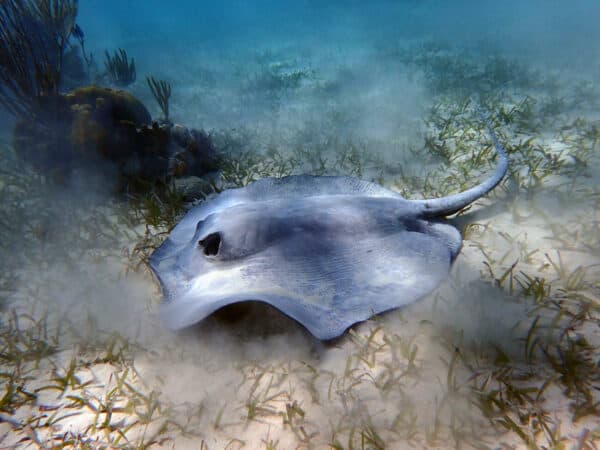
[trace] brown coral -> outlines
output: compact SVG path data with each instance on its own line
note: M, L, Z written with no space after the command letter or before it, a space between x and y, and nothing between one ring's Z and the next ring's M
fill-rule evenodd
M53 108L54 121L41 121L22 119L14 129L14 145L20 155L41 171L64 172L96 159L113 162L121 173L126 171L132 160L145 151L147 140L140 137L137 129L151 123L151 116L142 103L129 93L122 91L94 86L77 89L63 96L58 97L57 106ZM154 148L152 152L163 152L166 158L167 146L163 144L162 148Z
M117 169L118 174L127 178L137 178L149 180L174 176L201 175L217 168L218 158L209 136L204 132L169 123L160 124L151 121L151 117L144 105L132 95L124 91L94 86L76 89L65 95L56 97L57 101L51 107L43 110L53 110L54 121L39 121L22 119L14 129L14 145L20 155L40 171L62 177L74 169L88 167L99 168L98 162L107 162Z

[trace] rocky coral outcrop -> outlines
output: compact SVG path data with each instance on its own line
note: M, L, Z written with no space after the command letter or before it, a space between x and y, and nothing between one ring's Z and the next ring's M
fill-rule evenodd
M39 170L54 175L65 176L75 169L100 164L116 172L120 177L147 180L186 176L200 176L218 168L219 157L207 133L168 122L153 122L146 107L131 94L125 91L95 86L90 86L76 89L67 94L59 96L49 105L41 106L36 120L22 120L17 123L14 132L14 145L19 155Z

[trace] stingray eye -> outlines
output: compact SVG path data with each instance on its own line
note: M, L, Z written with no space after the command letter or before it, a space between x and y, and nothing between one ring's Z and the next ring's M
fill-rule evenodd
M199 241L199 246L203 248L204 255L208 256L212 256L217 255L220 247L221 241L221 237L219 233L211 233L204 238Z

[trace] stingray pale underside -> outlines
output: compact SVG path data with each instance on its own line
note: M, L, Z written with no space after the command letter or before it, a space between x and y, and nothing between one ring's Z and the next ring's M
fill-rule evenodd
M190 210L150 259L150 265L160 281L165 300L161 306L161 315L168 327L178 329L194 324L225 305L246 301L260 301L268 303L300 323L319 339L329 339L339 336L350 326L381 312L408 304L428 294L446 277L461 245L461 236L455 228L423 213L423 204L407 200L395 193L375 184L349 177L318 177L302 175L277 179L266 178L239 189L228 190Z

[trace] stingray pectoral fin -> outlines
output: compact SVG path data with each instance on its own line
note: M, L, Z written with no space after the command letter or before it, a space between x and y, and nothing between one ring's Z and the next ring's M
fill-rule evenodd
M197 297L189 296L162 303L160 307L160 316L162 321L166 327L172 330L179 330L193 325L197 323L219 309L229 304L236 303L240 300L235 300L223 298L205 299L200 300Z
M167 328L176 331L194 325L225 306L237 303L252 301L258 301L266 303L278 309L284 314L296 320L306 328L316 337L323 340L334 338L342 334L351 324L334 320L327 312L317 306L306 303L304 299L295 298L291 295L258 292L254 294L246 292L242 295L220 296L202 296L188 295L170 302L163 303L160 307L160 318Z
M300 323L319 339L326 340L340 336L347 328L376 314L411 303L428 294L447 276L452 261L460 247L460 234L447 224L410 221L398 232L384 233L367 233L359 237L333 233L316 233L312 230L299 231L257 254L237 262L221 262L207 263L184 292L180 290L161 306L162 319L170 329L180 329L198 322L223 306L244 301L261 301L269 304ZM166 291L171 280L178 285L176 277L169 278L163 273Z

